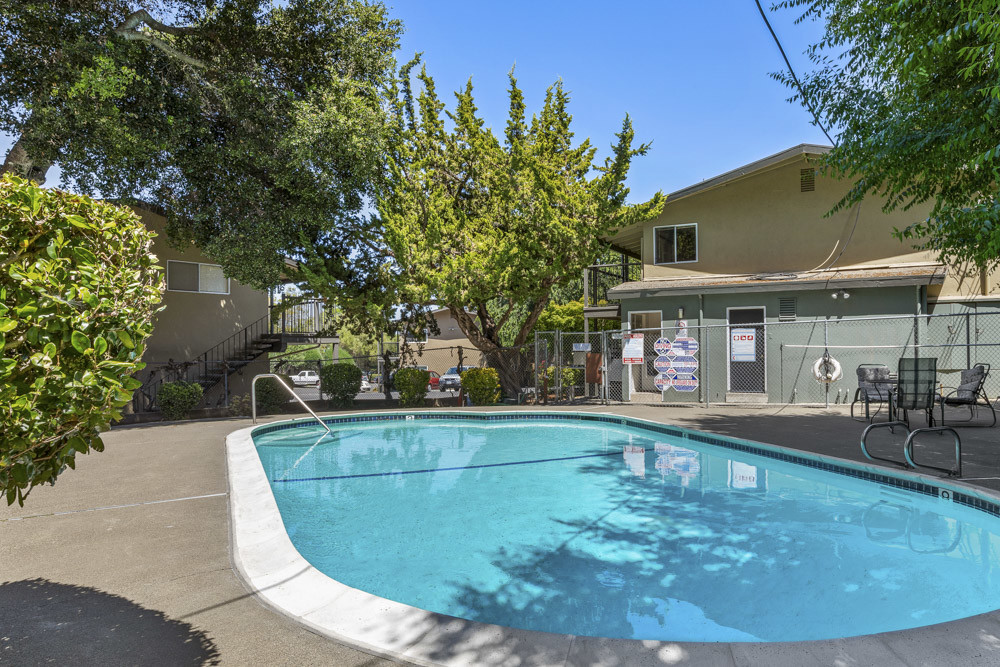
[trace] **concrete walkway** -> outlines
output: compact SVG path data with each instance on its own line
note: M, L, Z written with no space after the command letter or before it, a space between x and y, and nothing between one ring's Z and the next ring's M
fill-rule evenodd
M106 452L79 457L77 470L66 472L55 487L35 488L23 508L0 508L0 664L199 664L380 665L388 662L317 636L256 602L234 572L230 561L224 444L227 433L250 424L248 419L121 427L105 434ZM618 413L850 459L863 460L857 442L865 425L848 419L844 409L776 408L679 408L644 406L567 408ZM1000 429L962 429L965 475L975 484L1000 490ZM918 457L945 466L950 442L932 435L918 449ZM901 435L894 442L887 432L873 444L883 454L900 457ZM811 663L806 654L789 657L789 664ZM608 664L628 664L609 655Z

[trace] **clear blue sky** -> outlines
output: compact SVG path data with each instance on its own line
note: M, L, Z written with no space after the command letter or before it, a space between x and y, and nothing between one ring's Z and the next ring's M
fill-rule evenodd
M459 0L412 0L393 3L390 11L407 26L399 57L401 63L420 50L441 94L459 89L471 75L480 111L495 132L502 132L507 110L507 73L513 64L530 112L539 108L545 88L560 77L572 95L571 109L577 138L590 137L605 156L626 111L632 116L637 139L654 143L649 155L634 162L629 181L632 201L651 196L656 190L673 191L800 143L829 143L802 106L786 102L790 91L767 76L785 65L752 0L609 2L578 0L574 2L508 0L504 2L471 2ZM795 14L787 12L768 15L798 73L809 68L804 49L821 34L821 25L811 22L794 25ZM761 2L767 11L772 1Z
M653 142L651 153L635 162L629 179L632 201L647 198L659 189L667 193L802 142L828 143L802 106L785 102L790 92L767 75L785 66L752 0L718 0L714 2L661 1L616 3L594 1L508 0L501 2L471 2L467 0L411 0L390 5L390 13L406 23L398 60L403 63L420 50L440 93L451 107L451 94L472 76L478 105L488 125L502 132L507 110L507 72L515 63L519 84L526 94L529 114L539 108L545 88L561 76L572 97L571 107L577 138L590 137L604 156L626 112L631 114L638 140ZM813 23L794 25L791 12L769 15L797 71L807 69L804 47L819 36L820 26ZM0 148L5 154L11 139L0 136Z

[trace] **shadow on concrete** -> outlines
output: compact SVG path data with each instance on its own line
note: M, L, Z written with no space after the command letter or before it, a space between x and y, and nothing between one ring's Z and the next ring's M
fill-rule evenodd
M48 664L140 665L145 664L214 665L219 663L219 651L208 635L189 624L168 618L161 612L143 607L123 597L88 587L58 583L39 578L0 584L0 663L23 665Z

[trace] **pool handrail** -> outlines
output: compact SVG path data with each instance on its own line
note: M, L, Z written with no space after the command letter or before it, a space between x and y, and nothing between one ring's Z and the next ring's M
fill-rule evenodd
M293 398L299 402L309 413L328 433L332 433L330 427L321 419L315 413L282 379L279 375L271 373L255 375L252 380L251 387L252 423L257 424L256 413L256 383L258 379L270 377L276 379L280 386L290 393Z
M876 461L881 461L905 466L906 462L872 455L868 450L866 441L869 434L872 430L879 428L887 427L893 432L894 427L899 426L909 433L909 429L906 423L902 421L883 422L873 423L866 427L861 437L860 444L862 452L869 460Z
M954 439L956 462L956 467L951 469L925 464L919 464L919 467L928 468L951 475L962 477L961 448L961 440L956 430L948 426L940 426L938 427L929 427L916 429L909 433L904 445L904 454L907 461L914 468L918 467L913 458L913 447L915 436L921 433L934 432L943 434L946 431L951 433Z

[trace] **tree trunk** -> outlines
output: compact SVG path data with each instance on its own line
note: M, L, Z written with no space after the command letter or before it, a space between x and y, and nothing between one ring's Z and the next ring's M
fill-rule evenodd
M45 183L47 173L52 163L41 161L37 162L30 157L24 147L22 138L19 138L11 148L4 161L3 166L0 170L0 175L10 172L20 175L41 185Z
M515 398L526 385L526 373L529 367L527 354L528 348L522 345L504 349L496 338L497 332L496 327L489 327L491 335L485 335L476 324L474 317L463 308L449 306L449 310L458 323L460 328L472 344L483 353L487 365L497 371L500 381L502 391L505 396ZM532 327L537 319L537 313L528 318ZM522 340L527 334L522 330L517 338ZM485 305L480 309L485 313Z

